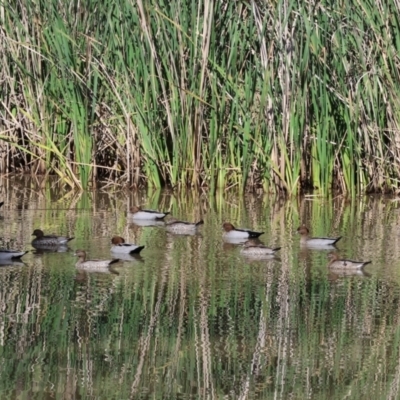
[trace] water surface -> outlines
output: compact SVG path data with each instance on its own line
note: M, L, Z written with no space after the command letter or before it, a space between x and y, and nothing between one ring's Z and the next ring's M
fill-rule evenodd
M399 306L400 258L400 202L388 197L362 197L354 200L309 198L284 200L265 195L209 194L173 194L169 192L130 192L126 191L82 193L68 192L60 184L16 179L1 181L0 199L6 202L0 210L1 246L34 250L30 244L34 228L75 237L66 252L29 252L20 263L0 266L0 398L59 399L326 399L399 399L400 371L400 310ZM146 246L140 257L118 264L118 274L80 273L75 268L74 249L84 248L92 258L110 258L110 238L116 234L123 236L127 241ZM360 275L327 270L327 250L309 250L301 248L295 230L303 222L309 226L315 236L343 236L337 247L343 257L372 261ZM162 226L144 227L128 222L125 212L134 204L170 211L173 216L190 221L205 220L198 236L170 235ZM265 232L261 239L264 244L282 247L279 257L269 260L246 259L239 254L240 246L222 241L221 226L224 221Z

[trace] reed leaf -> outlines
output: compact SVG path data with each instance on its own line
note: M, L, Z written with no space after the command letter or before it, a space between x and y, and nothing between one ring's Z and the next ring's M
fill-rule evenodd
M213 191L220 187L261 188L267 191L294 194L316 189L324 195L335 189L352 194L368 191L399 191L400 171L399 82L398 55L400 47L398 4L393 0L375 5L363 0L353 3L302 3L295 0L280 0L276 3L175 0L170 2L140 1L134 3L123 0L115 8L109 3L88 3L75 14L68 2L12 2L2 5L0 20L3 30L0 51L3 68L0 96L4 113L0 122L0 134L9 140L1 145L4 156L1 165L5 172L61 173L67 175L69 184L83 188L102 180L116 181L127 186L209 187Z

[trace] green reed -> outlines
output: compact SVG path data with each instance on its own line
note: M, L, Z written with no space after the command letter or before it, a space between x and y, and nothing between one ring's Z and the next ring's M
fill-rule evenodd
M392 0L378 7L365 1L354 3L304 3L293 0L282 0L277 3L196 1L148 2L90 3L76 11L69 2L12 2L2 4L1 22L5 35L1 44L4 83L0 89L4 112L0 124L1 147L8 153L2 165L3 172L29 169L35 172L57 173L69 185L84 188L97 179L108 179L126 185L146 184L157 187L205 186L212 189L234 187L242 189L260 187L267 191L293 194L310 189L326 194L332 189L353 194L368 191L390 191L399 188L399 78L397 61L400 45L397 3Z

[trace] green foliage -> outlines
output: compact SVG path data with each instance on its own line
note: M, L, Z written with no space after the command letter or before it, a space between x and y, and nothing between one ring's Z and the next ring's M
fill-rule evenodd
M394 0L379 5L369 2L345 3L324 1L316 4L285 0L275 3L261 2L172 0L168 2L122 0L118 4L90 2L76 10L69 2L13 1L4 4L0 19L4 35L0 45L3 69L0 96L4 113L0 122L0 132L6 156L2 164L2 171L32 170L41 173L57 173L69 185L84 188L97 178L115 180L128 185L148 184L159 188L166 184L173 187L204 186L212 189L234 187L242 189L262 187L265 191L294 193L312 189L324 195L333 189L352 194L368 191L391 191L399 189L400 153L399 137L400 103L398 57L400 47L398 15L400 11Z

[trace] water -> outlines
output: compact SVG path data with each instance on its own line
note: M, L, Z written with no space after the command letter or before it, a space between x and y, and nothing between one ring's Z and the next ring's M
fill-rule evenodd
M9 399L300 399L399 399L400 371L400 309L399 305L400 259L400 203L389 197L362 197L352 201L311 198L283 200L267 196L238 196L234 193L220 194L173 195L169 193L108 192L82 193L69 192L56 183L39 183L27 180L3 180L0 199L6 202L0 211L1 246L33 250L30 244L35 227L51 233L75 236L68 251L60 253L29 253L18 263L0 268L0 398ZM372 261L363 274L347 275L327 270L327 251L302 249L294 232L303 221L309 226L315 236L344 236L338 244L341 255L348 258ZM142 256L117 265L118 274L84 273L76 271L73 250L83 248L94 258L110 258L110 239L115 233L134 243L145 245ZM170 211L177 218L193 221L203 218L205 223L197 236L170 235L161 227L141 227L127 222L126 211L133 203ZM265 232L261 239L267 245L283 247L278 258L270 260L248 260L239 255L239 246L222 242L221 227L223 221Z

